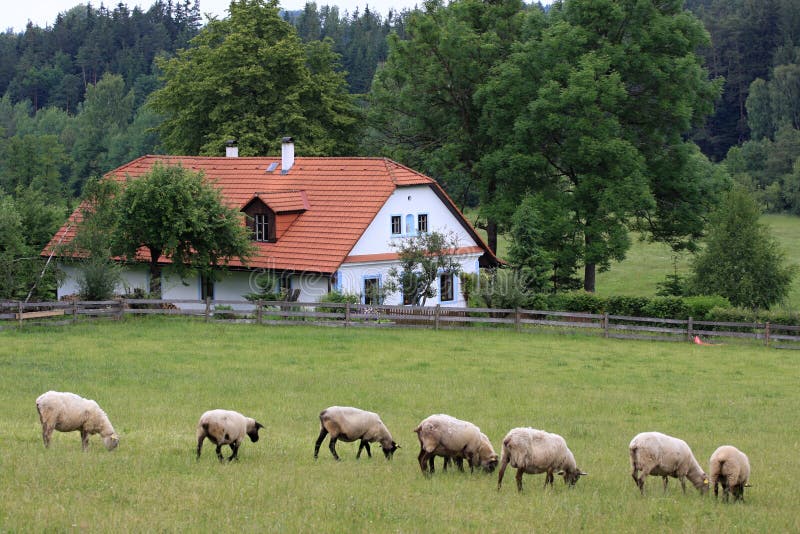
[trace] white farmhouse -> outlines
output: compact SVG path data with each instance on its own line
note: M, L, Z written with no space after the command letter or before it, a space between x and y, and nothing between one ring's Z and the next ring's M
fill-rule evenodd
M459 244L456 254L464 272L477 273L480 267L497 266L498 260L440 186L432 179L386 158L294 157L294 144L287 137L284 141L281 157L235 157L235 151L228 157L144 156L108 173L105 178L124 182L127 176L134 179L148 172L156 162L201 171L220 188L226 201L247 215L246 224L250 227L257 251L246 266L234 261L226 267L228 275L211 284L199 278L183 281L169 271L169 258L163 258L162 295L164 299L193 299L244 300L244 295L257 291L265 279L276 279L301 302L315 302L332 290L361 295L361 303L370 304L370 296L386 282L390 267L398 265L398 257L392 243L417 233L435 231L457 235ZM436 297L427 301L425 305L466 306L457 278L451 273L441 273L437 282ZM149 287L146 249L141 249L139 256L141 263L125 264L120 294ZM59 298L77 293L80 263L68 263L61 266L67 276L58 290ZM77 210L55 236L43 254L55 244L67 242L74 237ZM384 304L402 304L403 294L386 295Z

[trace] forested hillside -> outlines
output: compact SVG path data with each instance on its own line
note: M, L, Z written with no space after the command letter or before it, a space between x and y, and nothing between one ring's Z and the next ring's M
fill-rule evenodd
M561 0L546 9L516 0L427 2L423 11L380 14L367 8L344 14L335 6L309 2L302 11L283 12L276 0L233 0L263 26L263 34L247 36L245 20L203 21L199 0L155 0L147 10L120 2L114 8L81 3L61 14L45 28L30 25L21 33L0 33L0 271L0 298L25 294L37 272L38 252L77 201L86 182L142 154L174 151L222 155L222 139L237 137L244 155L270 153L282 132L298 136L298 148L308 154L384 155L436 177L461 207L480 205L478 224L487 230L492 247L499 235L530 224L543 228L517 262L550 262L529 268L538 284L561 290L580 286L579 266L586 267L584 287L593 288L594 273L625 257L631 229L679 250L696 248L721 188L732 180L747 188L769 212L800 214L800 18L795 0L694 0L645 3L640 11L626 12L627 3L611 3L598 12L589 0ZM228 73L220 50L265 50L265 42L277 52L268 57L238 58ZM187 130L187 121L226 119ZM595 144L591 151L563 151L565 146L586 147L588 138ZM291 65L291 76L275 76L281 65ZM224 95L231 102L223 108L214 103ZM52 279L36 289L45 295ZM276 89L285 80L290 90Z

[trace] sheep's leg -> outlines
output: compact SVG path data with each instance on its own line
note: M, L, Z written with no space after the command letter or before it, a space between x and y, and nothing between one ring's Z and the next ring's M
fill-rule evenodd
M49 447L54 427L46 424L43 424L42 434L44 445L47 449Z
M434 471L433 465L434 455L430 454L422 447L418 456L418 462L420 466L422 473L425 474L427 473L427 466L430 462L430 472L433 473Z
M201 455L202 446L205 439L205 436L200 436L198 439L196 454L196 459L199 460Z
M553 486L554 478L553 471L551 470L547 470L545 478L544 487L545 489L548 485L548 483L551 487Z
M712 481L711 481L713 485L714 493L715 498L718 498L718 490L719 482L717 478L712 477Z
M320 431L320 433L315 444L314 455L315 460L318 456L319 449L321 445L321 444L327 435L328 433L327 429L323 426Z
M685 477L682 476L678 478L681 484L683 493L685 494L686 492L686 488ZM665 479L666 481L666 478Z
M636 481L642 495L643 495L645 491L644 486L645 488L645 479L649 474L649 470L645 471L646 470L641 470L641 471L638 478L638 480L634 474L634 480Z
M516 480L518 492L522 492L522 479L524 472L523 468L518 468L516 474Z
M82 450L85 451L88 449L88 445L89 435L85 430L81 429L80 434L81 434Z
M329 443L329 449L335 459L335 460L340 461L340 459L335 449L335 445L338 438L336 437L331 436Z
M232 451L231 455L228 459L228 461L231 461L235 459L238 460L238 456L239 444L238 442L233 442L229 444L229 445Z
M509 461L508 455L504 453L502 459L500 468L498 476L498 484L497 489L500 490L502 484L502 480L504 476L504 473L508 465Z
M663 489L666 494L668 483L668 479L667 475L662 477L663 481Z
M637 476L638 468L634 463L632 466L632 471L631 475L638 488L643 492L642 488L643 482L640 482L639 476L638 478Z
M361 454L363 449L366 449L369 458L372 458L370 449L369 444L366 440L362 439L361 439L359 447L357 454L357 459L360 459Z
M222 445L223 444L217 444L216 447L216 454L220 462L221 462L225 459L224 458L221 451Z
M462 472L464 471L463 462L463 458L459 457L458 457L454 459L454 463L455 463L459 471Z
M431 455L429 458L428 463L430 473L433 474L435 471L435 455ZM446 472L447 464L449 459L446 455L444 458L443 469L443 471Z

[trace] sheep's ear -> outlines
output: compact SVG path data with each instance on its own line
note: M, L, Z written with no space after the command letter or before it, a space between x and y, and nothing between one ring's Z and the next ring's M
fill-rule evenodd
M579 471L579 476L588 476L588 473L581 471Z
M258 422L256 422L255 428L257 432L260 429L264 428L264 426Z

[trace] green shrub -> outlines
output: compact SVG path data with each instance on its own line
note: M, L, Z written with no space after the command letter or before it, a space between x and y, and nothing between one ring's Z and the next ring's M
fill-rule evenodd
M320 303L342 303L358 304L361 300L360 295L352 293L345 293L335 290L334 290L322 296L319 300ZM344 313L344 308L338 307L329 307L321 306L317 308L317 310L324 313Z
M554 294L548 297L549 306L548 310L553 310L586 313L601 314L605 311L605 299L594 294L582 291L562 293Z
M645 315L644 311L651 301L648 297L628 296L613 296L606 299L605 312L611 315L641 317Z
M691 317L695 320L708 320L712 309L717 308L730 308L731 306L728 300L722 296L712 295L710 296L702 296L684 297L683 300L688 309L688 317Z
M650 302L646 305L642 311L644 316L648 317L670 319L684 319L688 318L688 307L681 297L657 297L650 300Z

